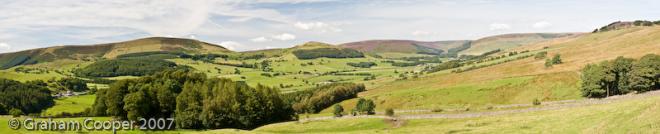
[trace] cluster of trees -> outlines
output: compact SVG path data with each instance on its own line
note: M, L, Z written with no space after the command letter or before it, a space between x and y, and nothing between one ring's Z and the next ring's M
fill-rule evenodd
M554 65L563 63L561 59L561 56L558 54L556 54L552 57L554 58L548 59L546 59L545 63L545 67L552 67Z
M365 68L369 68L373 66L377 66L377 64L373 62L360 62L356 63L350 62L351 63L347 63L347 65L355 67Z
M648 54L637 60L621 57L611 61L604 61L598 64L589 64L582 69L582 73L581 80L582 78L581 88L583 96L592 98L607 97L613 95L625 94L633 91L642 92L660 89L660 55L652 54Z
M429 66L425 67L424 72L426 72L431 73L454 68L461 67L462 65L459 61L454 60L452 61L445 62L435 66Z
M595 29L592 33L600 32L604 32L618 29L618 27L617 26L622 23L621 21L617 21L609 24L598 29ZM660 25L660 20L656 21L641 20L637 20L632 22L632 25L637 26L649 26Z
M50 107L54 104L53 98L50 91L46 86L48 85L42 81L30 81L23 83L17 81L1 78L0 79L0 114L5 114L20 115L26 113L39 113L43 110Z
M293 104L292 106L294 110L298 113L317 113L326 108L336 103L349 99L356 98L358 93L364 91L366 87L362 84L344 83L335 83L331 84L325 85L319 87L303 91L285 94L287 100Z
M461 69L462 68L455 69L457 70L452 70L453 73L459 73L473 70L483 68L492 66L496 65L513 61L528 58L533 56L535 55L525 55L514 58L506 59L507 60L492 63L479 65L473 65L467 68ZM499 58L494 58L497 59L501 59Z
M195 73L188 69L180 69L178 70L168 70L149 76L137 79L125 80L118 81L111 85L109 89L104 89L97 91L97 97L90 114L97 116L112 116L124 119L134 120L139 117L148 118L164 118L175 117L178 128L197 129L240 128L252 128L269 123L294 119L295 114L289 105L280 95L278 90L260 85L255 88L249 86L244 82L235 82L228 79L220 79L216 78L208 79L204 73Z
M172 62L160 59L114 59L112 60L108 60L98 61L84 68L80 69L74 71L76 75L84 77L103 77L126 76L142 76L156 73L165 70L178 67L174 62Z
M351 114L354 116L360 114L368 115L372 115L375 114L375 107L376 107L375 103L371 100L369 99L359 98L357 103L355 107L351 110ZM343 106L339 105L340 104L335 104L333 107L333 113L335 117L342 117L343 115L344 110ZM387 109L386 114L386 115L391 116L395 115L393 109Z
M54 88L64 91L70 91L79 92L89 90L89 89L87 86L87 82L84 80L78 78L74 78L68 77L67 78L63 78L56 81L54 85Z
M222 58L226 60L229 56L228 55L220 54L200 54L190 55L184 54L179 57L181 58L188 58L197 61L201 61L209 63L213 63L216 58Z
M660 19L659 21L655 21L641 20L637 20L633 22L633 25L638 26L647 26L660 25Z
M353 109L353 114L362 114L371 115L375 114L375 108L376 106L373 100L361 98L359 98L357 103L356 104L355 109Z
M297 50L293 51L293 54L299 59L314 59L323 57L330 58L360 58L364 57L364 54L358 51L353 49L343 48L317 48L315 49L305 49Z

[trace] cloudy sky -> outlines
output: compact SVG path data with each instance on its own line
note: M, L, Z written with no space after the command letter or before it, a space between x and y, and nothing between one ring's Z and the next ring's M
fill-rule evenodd
M222 45L233 50L241 51L259 49L288 47L310 41L318 41L336 44L354 41L373 39L407 39L429 41L444 40L473 39L486 36L505 33L538 32L588 32L597 27L619 20L634 20L639 19L660 20L659 1L651 0L551 0L369 0L224 0L220 1L208 0L123 0L119 1L103 0L0 0L0 52L11 52L34 48L62 45L79 45L121 41L145 37L158 36L191 38Z

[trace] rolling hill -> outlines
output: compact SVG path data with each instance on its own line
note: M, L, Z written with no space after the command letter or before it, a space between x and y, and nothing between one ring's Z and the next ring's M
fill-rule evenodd
M525 45L538 43L564 37L571 37L578 34L574 33L521 33L519 34L511 34L497 35L474 40L462 40L440 41L425 41L403 40L370 40L346 43L339 45L342 47L355 49L366 53L386 55L390 53L409 54L428 54L432 55L447 54L451 57L459 55L480 55L487 52L499 49L504 50L519 47Z
M369 40L367 41L363 41L346 43L339 45L342 47L355 49L363 52L376 54L381 53L393 53L416 54L425 54L436 55L444 53L448 51L449 49L458 47L469 42L461 40L459 41L445 41L427 42L407 40Z
M111 59L123 54L160 51L173 52L199 53L220 52L232 52L221 46L196 40L176 38L154 37L150 38L146 38L114 43L101 44L95 45L62 46L34 49L11 53L0 54L0 69L5 69L20 65L25 65L51 61L61 59L84 60L92 60L105 58L107 59Z
M492 36L483 38L471 42L471 47L463 51L459 52L460 55L480 55L487 52L499 49L504 50L522 46L525 45L533 44L551 40L556 38L567 37L573 36L577 34L575 33L523 33L519 34L508 34Z

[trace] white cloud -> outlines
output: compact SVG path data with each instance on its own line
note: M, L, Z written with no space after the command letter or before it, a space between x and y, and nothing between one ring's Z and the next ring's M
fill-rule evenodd
M229 41L225 41L218 44L218 45L222 46L230 50L236 50L241 47L242 47L242 44L238 43L239 42Z
M507 24L497 23L492 23L494 24L490 24L490 30L495 31L502 30L506 30L511 29L511 26Z
M323 22L310 22L304 23L306 22L297 22L293 25L297 28L304 30L316 30L320 32L340 32L343 30L341 29L336 27L335 25L331 25Z
M540 29L548 28L549 27L553 25L549 22L545 21L539 21L541 22L537 22L532 25L533 28Z
M10 50L11 48L11 46L9 44L2 42L0 44L0 50Z
M426 31L418 30L414 31L411 33L411 34L415 36L425 36L434 34L434 33Z
M296 36L292 34L287 33L283 33L278 35L273 35L271 38L284 41L291 40L297 39L296 38Z
M252 42L267 42L273 40L262 36L260 37L259 37L251 39Z

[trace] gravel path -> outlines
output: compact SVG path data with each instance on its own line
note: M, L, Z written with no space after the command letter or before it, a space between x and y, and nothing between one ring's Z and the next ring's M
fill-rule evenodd
M568 100L558 101L542 102L542 105L528 108L521 109L503 110L496 111L474 112L457 113L447 114L428 114L406 115L400 115L395 118L398 119L450 119L469 118L484 117L508 114L522 113L540 111L553 110L585 106L610 103L618 101L645 98L653 96L660 96L660 90L656 91L652 91L640 94L632 94L613 96L607 98L599 99ZM363 118L371 118L394 119L393 117L384 116L380 115L360 115L358 116L352 116L334 117L330 116L309 118L300 120L302 122L320 120L340 119ZM495 108L509 108L520 107L533 106L530 104L511 104L507 105L492 106ZM431 112L431 110L419 109L421 110L396 110L395 113L427 112Z

